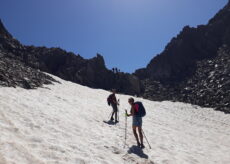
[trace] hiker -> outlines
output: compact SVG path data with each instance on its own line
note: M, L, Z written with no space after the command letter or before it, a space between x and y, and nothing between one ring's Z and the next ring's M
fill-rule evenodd
M118 109L117 105L119 105L118 101L117 101L116 97L115 93L116 95L116 90L114 89L112 89L112 94L110 95L109 96L107 100L109 105L111 105L113 110L112 113L110 120L111 121L113 121L114 120L113 116L115 115L115 123L119 122L118 121L117 112L118 114Z
M142 110L144 110L144 114L143 115L138 113L138 110L139 112L141 107L143 107L144 108L141 102L134 102L134 99L133 98L129 98L128 103L129 103L131 107L130 114L127 113L127 110L126 112L126 116L133 116L133 120L132 125L133 133L135 137L137 142L137 146L143 148L145 147L143 143L143 139L142 126L142 118L145 114L145 109ZM137 130L138 129L139 136L138 138ZM140 142L139 140L140 137Z

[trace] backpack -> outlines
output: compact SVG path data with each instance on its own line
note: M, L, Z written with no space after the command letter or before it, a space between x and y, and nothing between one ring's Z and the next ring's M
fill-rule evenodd
M110 105L112 101L112 94L108 96L107 101L108 105L110 106Z
M136 111L136 116L140 117L144 117L146 115L146 111L142 103L143 102L135 102L136 105L137 103L139 107L137 113Z

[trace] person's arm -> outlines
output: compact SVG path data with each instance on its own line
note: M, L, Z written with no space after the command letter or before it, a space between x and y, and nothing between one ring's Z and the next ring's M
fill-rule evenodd
M134 108L132 106L131 109L130 114L127 113L127 109L126 112L126 114L129 118L129 116L133 116L134 114Z

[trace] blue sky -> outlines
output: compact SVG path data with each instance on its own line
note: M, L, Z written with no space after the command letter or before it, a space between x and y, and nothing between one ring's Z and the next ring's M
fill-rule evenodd
M60 47L66 50L79 54L85 58L92 58L98 53L103 54L107 68L117 67L126 72L133 72L137 69L146 66L153 57L161 52L169 41L180 32L185 25L189 25L195 27L200 24L205 24L226 4L228 0L0 0L0 18L4 23L9 32L16 38L24 44L29 45L52 47Z

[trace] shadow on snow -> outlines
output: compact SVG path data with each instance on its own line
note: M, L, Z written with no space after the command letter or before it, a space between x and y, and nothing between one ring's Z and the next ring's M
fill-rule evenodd
M105 123L111 125L113 125L118 124L112 121L102 121Z
M135 154L140 157L143 158L148 159L148 155L144 154L143 150L139 147L135 145L133 145L133 146L129 148L128 153L131 154Z

